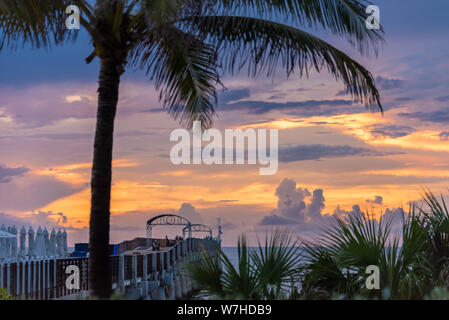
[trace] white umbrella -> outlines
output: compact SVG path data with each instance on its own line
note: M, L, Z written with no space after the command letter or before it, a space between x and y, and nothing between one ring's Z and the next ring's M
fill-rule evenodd
M3 231L0 230L0 238L17 238L17 236L7 232Z
M7 257L9 254L9 244L11 240L9 239L16 239L16 236L12 234L2 230L0 230L0 240L1 238L0 245L0 260Z

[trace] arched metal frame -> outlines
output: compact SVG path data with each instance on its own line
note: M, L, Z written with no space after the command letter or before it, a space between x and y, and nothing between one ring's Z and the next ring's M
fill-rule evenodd
M153 227L159 225L180 226L184 226L188 228L192 225L190 221L183 217L177 215L171 214L163 214L165 215L160 215L153 218L147 221L146 232L147 230L147 245L150 246L150 239L152 239L152 231ZM191 232L189 232L189 237L191 237Z
M212 236L212 229L209 227L205 225L201 224L191 224L190 226L186 226L183 230L183 238L185 238L185 232L188 231L189 231L189 237L191 237L192 232L208 232L211 238Z

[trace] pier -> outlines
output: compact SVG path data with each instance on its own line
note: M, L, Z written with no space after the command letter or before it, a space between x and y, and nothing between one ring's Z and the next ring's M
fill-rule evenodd
M201 259L204 252L211 256L217 254L220 247L220 237L212 240L211 229L206 226L193 225L187 220L172 215L168 216L164 215L149 220L147 227L147 238L136 238L132 240L123 242L117 245L118 251L116 255L111 255L109 264L112 278L112 289L124 299L169 300L186 298L194 290L194 285L187 275L184 269L185 264ZM24 248L25 242L25 232L21 233L20 250L18 254L17 240L10 236L2 239L0 244L3 255L0 261L0 288L6 289L8 296L20 299L44 300L51 299L84 299L88 294L88 257L69 257L66 248L67 234L59 232L57 236L47 240L47 232L38 231L38 237L34 238L34 232L28 232L30 248ZM153 225L179 225L184 226L183 233L188 232L189 238L185 239L178 237L172 240L150 238ZM192 232L206 232L210 235L204 239L195 238L191 237ZM38 245L41 249L37 250L36 243L43 245ZM46 244L52 249L46 249Z
M189 238L178 242L172 247L159 251L147 252L140 250L132 250L124 254L110 257L110 264L112 272L112 288L119 291L124 298L131 299L147 299L156 300L177 299L185 297L195 288L183 269L183 263L201 259L201 253L203 249L209 254L213 254L218 250L217 242L213 240ZM88 258L36 258L28 260L0 263L0 288L5 288L10 296L17 298L32 299L75 299L86 296L88 289ZM73 283L76 289L70 289L66 282L72 273L66 269L71 266L75 266L79 271L79 283Z

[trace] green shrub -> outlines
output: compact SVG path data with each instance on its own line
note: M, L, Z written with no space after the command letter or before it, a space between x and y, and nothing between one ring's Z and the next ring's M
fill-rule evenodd
M0 300L14 300L14 297L8 295L7 290L3 288L0 288Z

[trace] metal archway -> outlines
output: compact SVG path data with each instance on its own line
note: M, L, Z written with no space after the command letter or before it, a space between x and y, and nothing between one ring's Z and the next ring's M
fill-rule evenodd
M186 226L183 230L183 238L185 238L185 232L188 231L189 233L189 238L191 238L192 234L192 232L208 232L211 238L212 236L212 229L209 227L205 225L201 224L191 224L190 226Z
M146 229L147 233L147 244L150 245L150 239L152 239L152 231L153 227L159 225L180 226L184 226L188 228L192 225L190 221L183 217L177 215L171 214L163 214L165 215L160 215L153 218L147 221ZM191 237L191 231L188 236Z

